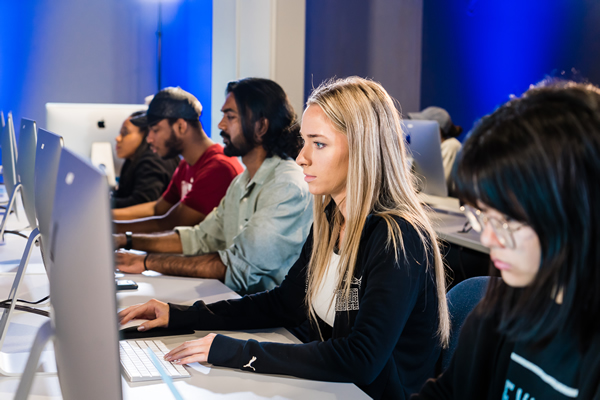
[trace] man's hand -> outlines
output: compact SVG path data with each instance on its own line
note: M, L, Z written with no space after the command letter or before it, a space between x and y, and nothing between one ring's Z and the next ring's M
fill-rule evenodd
M166 354L164 358L168 361L172 361L176 364L182 365L183 364L187 364L195 362L207 362L211 346L216 335L215 333L211 333L203 338L186 342Z
M119 249L125 247L127 242L126 237L124 234L113 234L114 246L115 249Z
M159 301L154 298L146 303L132 306L125 309L118 314L121 326L132 320L137 319L144 319L149 320L139 326L137 331L144 331L159 327L167 327L169 320L169 308L168 304Z
M134 254L130 252L122 250L115 251L115 268L125 273L138 274L142 273L145 270L143 262L146 256L142 255Z

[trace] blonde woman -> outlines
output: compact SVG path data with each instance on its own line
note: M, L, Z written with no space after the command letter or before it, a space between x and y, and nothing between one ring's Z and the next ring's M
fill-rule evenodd
M440 349L448 339L449 324L445 293L445 274L434 232L417 197L407 166L399 115L390 96L378 83L354 77L323 84L312 93L303 116L301 132L305 144L296 161L303 168L310 192L315 196L314 225L300 256L281 285L273 290L235 300L206 304L200 301L190 307L162 303L156 300L120 312L122 324L136 318L150 320L141 325L139 331L159 327L226 330L300 326L308 320L310 341L302 345L295 345L236 340L222 335L210 334L201 339L187 342L167 354L166 359L182 364L198 361L260 373L286 374L309 379L355 383L373 398L404 398L416 391L433 373Z

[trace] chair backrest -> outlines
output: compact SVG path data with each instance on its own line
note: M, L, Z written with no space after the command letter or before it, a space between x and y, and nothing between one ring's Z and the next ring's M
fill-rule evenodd
M461 282L451 289L447 294L447 298L451 323L450 343L447 349L443 349L440 358L439 366L443 372L449 365L450 361L458 343L459 334L463 324L469 314L481 300L485 294L490 279L497 279L487 276L468 278Z
M37 227L35 207L35 164L36 150L37 130L35 121L22 118L20 126L20 133L18 141L18 151L20 155L17 161L17 174L18 180L22 185L22 198L25 211L30 227L33 229Z
M17 159L15 134L12 113L8 113L7 122L3 130L1 142L1 147L3 170L3 176L7 195L10 199L18 182L16 172L16 163Z

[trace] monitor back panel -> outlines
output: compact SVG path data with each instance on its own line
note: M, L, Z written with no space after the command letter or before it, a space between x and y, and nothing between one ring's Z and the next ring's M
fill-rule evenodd
M62 394L65 400L91 400L118 399L122 398L119 353L116 295L109 201L109 189L104 175L88 161L63 148L58 172L52 222L51 250L52 266L49 272L53 324L55 331L55 354Z
M16 172L16 162L17 158L15 133L12 114L8 113L7 122L3 129L1 142L1 146L3 173L3 177L6 190L8 196L11 196L18 182Z
M20 132L18 142L18 151L20 155L17 161L18 180L22 184L23 202L25 211L29 224L32 229L37 227L35 208L35 163L36 149L37 131L36 124L33 120L21 119Z
M441 141L439 127L438 123L434 121L416 120L406 120L405 123L410 142L408 146L409 153L412 155L416 173L418 178L420 190L424 193L436 196L447 197L448 193L441 152Z
M35 186L35 207L38 226L41 236L41 245L43 258L46 269L50 269L50 260L48 251L50 244L50 227L56 187L58 169L62 148L62 137L43 129L39 129L37 137L35 170L34 174Z

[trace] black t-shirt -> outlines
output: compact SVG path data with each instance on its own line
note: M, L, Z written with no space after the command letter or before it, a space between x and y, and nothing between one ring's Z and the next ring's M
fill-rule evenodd
M163 159L152 151L145 141L138 148L133 157L125 162L122 169L118 187L113 193L113 208L121 208L157 200L161 195L170 181L172 176L180 161L179 157L167 159Z
M578 386L582 356L577 347L577 340L567 333L557 334L544 348L535 347L527 343L520 342L516 343L510 357L510 361L505 382L502 400L516 400L569 399L577 398L579 393Z

